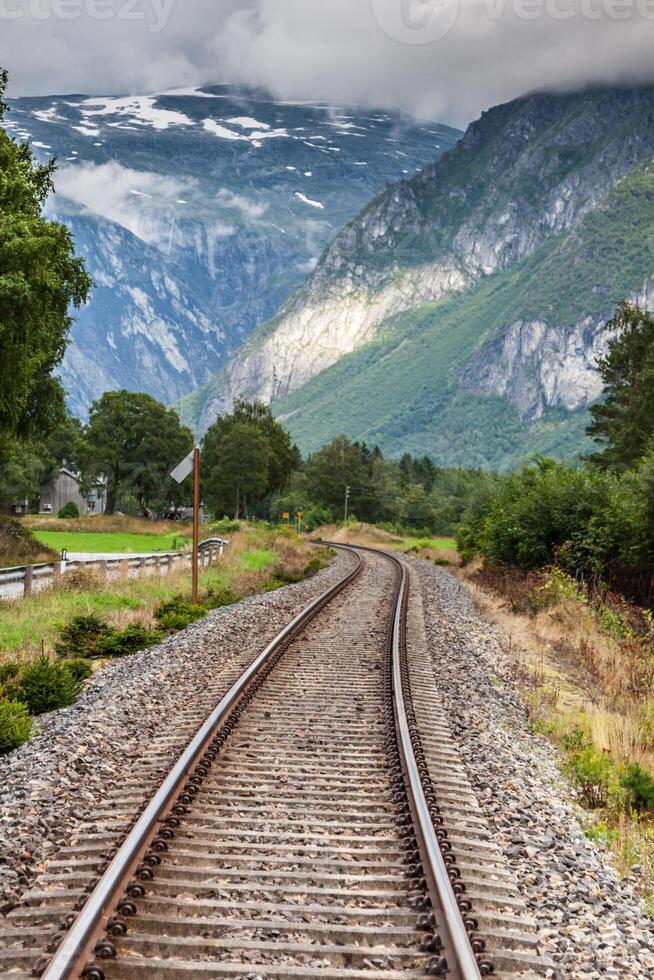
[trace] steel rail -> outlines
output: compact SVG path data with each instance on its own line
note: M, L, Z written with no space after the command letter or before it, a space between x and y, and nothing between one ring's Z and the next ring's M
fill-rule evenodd
M380 549L356 546L357 551L363 551L385 557L394 565L398 573L398 583L391 633L391 659L393 702L399 751L407 794L420 856L435 919L444 953L441 971L456 980L482 980L483 975L443 855L425 791L425 787L415 750L406 705L413 702L406 669L407 661L406 637L409 583L406 567L396 556ZM322 543L334 547L344 547L327 541Z
M206 747L221 724L246 694L252 682L274 655L281 650L334 598L358 577L363 567L363 559L353 551L348 549L357 559L357 566L338 583L314 599L275 637L245 671L221 700L184 751L139 818L98 882L48 965L41 975L46 980L65 980L76 973L80 975L93 951L91 944L111 914L121 893L165 816L171 809Z
M454 961L447 964L449 976L455 974L463 980L481 980L482 976L443 856L430 811L416 757L405 705L412 693L406 688L402 662L406 654L406 615L408 604L408 581L405 565L393 556L389 555L399 568L400 582L392 635L392 676L398 740L418 845L438 925L442 934L443 947Z

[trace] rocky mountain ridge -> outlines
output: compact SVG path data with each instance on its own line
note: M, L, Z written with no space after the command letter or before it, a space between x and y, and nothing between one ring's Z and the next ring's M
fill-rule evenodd
M437 123L420 123L383 111L283 102L260 92L219 85L140 96L118 97L57 96L11 100L6 123L10 136L29 143L40 160L57 156L56 194L49 204L51 214L69 224L96 285L90 304L77 317L62 374L72 410L84 417L91 401L105 390L123 387L149 392L169 402L207 382L256 325L272 315L313 268L328 242L389 181L414 172L452 145L462 134Z
M587 216L597 213L618 183L654 155L654 88L638 87L627 89L597 89L563 95L535 94L489 111L469 127L463 139L440 160L381 194L327 248L310 279L296 292L275 318L258 329L204 393L200 422L204 428L239 395L281 402L335 362L390 330L395 319L424 304L449 302L453 295L465 296L477 284L518 267L540 250L574 232ZM545 306L540 317L519 317L485 340L468 365L458 367L463 390L507 398L525 418L538 419L547 408L577 409L597 397L599 389L593 361L607 344L601 328L615 295L603 310L552 323ZM628 282L629 295L644 289L654 264L639 268ZM532 371L528 385L519 381L516 366L522 360ZM539 370L533 375L533 352L540 351Z

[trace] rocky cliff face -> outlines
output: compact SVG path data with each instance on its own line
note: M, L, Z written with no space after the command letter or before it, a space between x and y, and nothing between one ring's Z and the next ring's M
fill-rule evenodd
M286 397L337 360L384 333L398 316L425 303L437 302L472 288L476 283L517 266L547 244L571 232L596 209L623 177L654 154L654 88L600 89L569 95L534 95L486 112L447 155L414 177L390 187L345 228L325 252L309 280L288 301L276 318L257 330L207 389L201 420L203 429L241 394L270 401ZM574 408L596 397L599 388L593 360L603 349L602 318L597 316L556 324L518 317L501 338L493 337L460 377L468 390L507 397L527 417L537 418L547 404Z
M612 334L606 325L612 312L609 308L603 315L587 316L576 323L553 325L542 320L518 321L510 325L504 332L481 345L459 375L461 388L474 394L501 397L515 407L523 420L532 421L540 420L548 408L562 408L572 411L589 406L602 395L602 382L597 370L597 360L606 354ZM654 313L654 278L650 278L640 289L627 298Z
M12 100L6 128L15 139L28 142L40 158L58 157L57 194L50 204L51 213L69 224L97 285L90 303L77 318L62 373L72 410L84 416L90 401L108 389L128 387L171 401L208 381L256 325L272 315L315 266L327 243L387 182L414 172L450 147L462 134L437 124L418 124L390 113L278 102L263 94L223 86L123 98L71 96Z

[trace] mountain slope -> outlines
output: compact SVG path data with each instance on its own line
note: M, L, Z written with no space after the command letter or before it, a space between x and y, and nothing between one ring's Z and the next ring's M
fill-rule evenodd
M395 319L426 303L441 303L458 295L464 304L469 292L496 275L507 272L577 228L586 216L596 211L620 179L654 155L654 88L642 87L627 89L599 89L565 95L535 94L491 110L470 126L464 138L442 158L411 179L401 181L374 200L330 245L309 280L296 292L275 318L259 328L204 392L201 425L205 427L240 394L274 400L285 399L346 354L390 332L401 341L409 322ZM513 404L523 399L533 406L565 405L569 410L585 403L598 392L596 377L585 395L556 401L542 395L549 385L556 387L559 368L555 364L552 373L539 383L537 392L514 391ZM505 397L507 392L490 379L481 391ZM463 364L464 340L452 339L452 352ZM314 442L305 423L291 423L309 444ZM565 319L555 326L573 334L578 325ZM483 322L474 336L477 344L490 324ZM593 289L604 280L601 273L596 283L586 283L592 304ZM645 285L636 281L642 269L634 267L634 289ZM463 376L455 384L473 390ZM543 267L543 274L552 277L557 270ZM515 307L516 322L523 318L519 305ZM388 449L393 439L381 440ZM342 390L335 400L348 397Z
M389 181L413 172L452 145L461 133L433 123L421 124L384 112L278 102L261 93L221 86L123 98L72 96L12 100L6 128L15 139L27 141L41 158L60 158L51 213L69 224L98 286L88 307L79 314L62 372L72 410L85 415L90 401L108 388L129 387L172 401L208 381L257 324L274 313L313 268L329 240Z
M338 431L379 446L389 455L428 453L444 464L508 468L538 450L560 456L573 455L591 447L582 434L588 417L582 408L601 394L601 385L594 367L596 357L606 350L608 335L604 325L619 299L629 296L654 310L654 164L639 166L621 180L575 228L550 240L526 260L479 283L462 296L416 307L388 322L378 338L273 405L305 452L316 448Z

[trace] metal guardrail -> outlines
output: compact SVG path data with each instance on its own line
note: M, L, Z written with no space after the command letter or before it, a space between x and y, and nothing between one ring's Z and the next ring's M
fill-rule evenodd
M23 583L23 595L27 595L34 591L35 584L49 580L56 582L61 576L79 568L104 571L118 570L126 567L128 571L154 568L171 567L179 561L191 561L193 554L189 551L184 552L166 552L146 556L105 559L99 558L93 559L62 560L54 562L4 568L0 568L0 586ZM201 565L207 565L206 559L209 554L209 561L222 554L229 544L228 540L215 537L202 541L199 546Z

